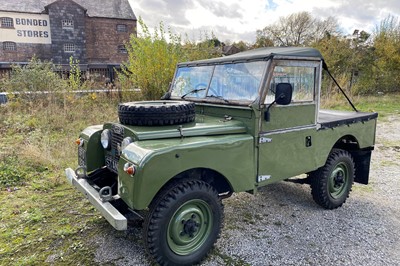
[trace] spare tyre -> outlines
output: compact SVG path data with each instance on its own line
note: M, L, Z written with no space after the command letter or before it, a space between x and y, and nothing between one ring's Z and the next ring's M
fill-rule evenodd
M142 101L136 102L120 103L118 107L118 114L120 122L125 125L154 126L171 125L193 122L195 118L195 103L184 101Z

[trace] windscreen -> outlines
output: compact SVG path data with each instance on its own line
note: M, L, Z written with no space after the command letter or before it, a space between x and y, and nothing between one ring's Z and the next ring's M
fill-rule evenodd
M260 85L266 65L266 61L255 61L253 62L224 64L208 66L186 66L178 68L174 81L171 94L172 96L184 98L196 98L204 100L211 99L219 99L225 101L245 101L243 102L253 101L258 97Z

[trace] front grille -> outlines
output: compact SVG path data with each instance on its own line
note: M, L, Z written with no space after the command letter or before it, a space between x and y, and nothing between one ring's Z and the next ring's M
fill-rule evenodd
M111 130L111 148L109 152L107 152L105 159L106 166L112 171L116 173L117 173L117 168L118 162L120 158L121 152L121 143L123 139L124 135L124 128L118 125L112 125Z
M124 133L124 128L120 126L116 125L112 125L111 132L111 148L112 154L113 154L115 159L118 161L120 157L121 147L121 143L123 139Z
M84 148L80 146L78 146L78 165L81 166L86 166L86 152Z

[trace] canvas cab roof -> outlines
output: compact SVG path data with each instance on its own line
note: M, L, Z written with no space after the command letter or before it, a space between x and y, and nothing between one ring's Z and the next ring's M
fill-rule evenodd
M264 47L239 53L227 56L210 59L193 61L189 62L179 63L178 66L203 65L219 63L230 63L247 61L252 60L267 60L277 56L281 57L296 58L310 58L318 60L323 60L321 53L317 49L306 47Z

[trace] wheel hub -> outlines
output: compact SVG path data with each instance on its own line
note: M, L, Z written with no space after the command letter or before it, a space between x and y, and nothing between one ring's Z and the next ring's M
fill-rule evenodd
M335 175L334 179L335 185L334 183L335 188L339 188L344 182L344 177L343 172L338 172L336 176Z
M329 184L329 190L330 196L336 199L337 198L341 197L346 191L347 186L346 184L348 177L348 170L345 164L341 163L339 163L335 168L331 174Z
M191 218L185 221L186 220L182 220L183 227L183 231L179 234L182 236L188 235L191 239L194 235L194 232L195 234L198 230L200 226L200 223L199 223L195 220L196 216L195 214L192 214Z
M167 240L170 248L173 252L179 255L187 255L200 248L208 239L212 230L213 223L212 212L209 206L205 201L197 199L193 199L183 204L173 215L168 226Z

